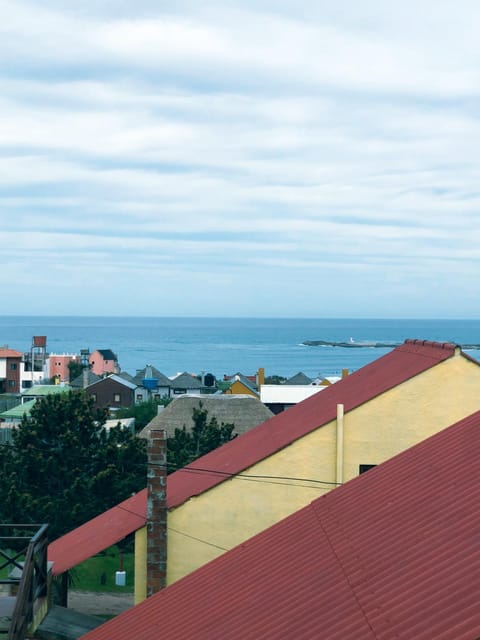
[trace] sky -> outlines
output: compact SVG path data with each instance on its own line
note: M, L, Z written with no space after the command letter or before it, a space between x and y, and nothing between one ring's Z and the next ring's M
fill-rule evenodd
M475 0L404 0L395 3L382 0L174 0L85 0L81 2L0 0L0 280L4 313L35 315L454 318L480 318L480 4Z

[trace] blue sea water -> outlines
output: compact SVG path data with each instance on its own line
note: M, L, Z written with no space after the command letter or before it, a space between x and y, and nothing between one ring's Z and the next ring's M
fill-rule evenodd
M330 346L306 346L302 344L305 340L323 340L329 342L374 342L402 343L407 337L471 345L480 343L480 320L409 320L375 319L307 319L221 318L52 317L0 316L0 344L22 351L30 350L33 335L47 335L47 351L54 353L78 353L80 349L112 349L118 356L121 369L132 374L150 363L169 376L181 371L214 373L218 377L239 372L250 375L263 365L267 376L274 374L290 376L300 371L311 377L319 375L337 375L345 368L353 371L388 352L390 348L376 348L369 346L354 349ZM480 351L468 348L467 352L480 359Z

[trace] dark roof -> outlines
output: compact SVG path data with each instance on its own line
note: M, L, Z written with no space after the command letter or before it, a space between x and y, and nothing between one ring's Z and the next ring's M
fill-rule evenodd
M192 467L199 466L213 471L199 474L179 470L168 476L167 493L167 507L173 508L221 483L231 475L242 471L334 419L337 411L337 404L345 404L343 409L347 412L453 356L456 350L456 345L407 340L404 344L329 387L268 420L192 463ZM56 561L52 573L58 574L114 543L110 541L117 533L109 530L108 523L110 516L108 510L94 521L88 522L54 542L54 552L49 547L49 559ZM83 535L93 540L91 529L94 525L104 532L91 547L92 553L83 557L72 542ZM147 494L145 489L135 496L135 512L142 515L145 523ZM478 364L470 356L464 356ZM125 509L129 508L127 499Z
M119 384L133 391L138 386L135 382L131 382L127 379L117 374L111 374L100 378L86 388L90 391L95 387L99 385L104 386L109 386L113 383Z
M299 372L287 380L284 384L287 385L311 385L313 381L302 372Z
M480 609L478 605L480 582L480 547L478 537L478 506L480 499L480 411L316 500L311 504L216 559L83 637L87 640L149 640L158 636L187 640L246 639L276 640L280 638L346 640L409 638L417 640L471 640L480 637Z
M199 389L204 388L201 382L197 378L186 372L185 372L175 377L173 380L170 381L172 389Z
M157 379L159 387L171 387L172 381L165 375L153 366L147 365L146 367L140 370L137 370L134 380L139 386L143 386L143 380L146 378L152 378Z
M78 388L82 388L83 386L83 373L78 376L70 383L72 387ZM90 370L88 372L88 382L87 386L92 384L97 381L101 379L101 377L95 374Z
M97 352L100 353L104 360L112 360L116 361L117 360L117 356L112 350L108 349L97 349Z
M134 377L127 372L123 371L117 374L117 376L122 378L128 381L129 382L137 384L138 387L138 384Z

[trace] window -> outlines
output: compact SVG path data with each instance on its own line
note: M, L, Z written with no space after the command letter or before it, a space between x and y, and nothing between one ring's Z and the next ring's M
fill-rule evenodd
M17 370L17 363L10 363L10 369L13 370Z
M161 399L160 394L155 394L154 397L154 399L159 401Z
M360 464L359 467L359 474L362 474L373 468L378 465L372 464Z
M16 385L16 381L14 380L8 380L8 387L11 388L15 387Z
M92 393L90 397L91 397L94 402L98 401L97 400L97 396L96 393Z
M143 398L142 394L137 394L136 397L137 402L142 402Z
M121 398L120 394L116 394L118 393L114 394L114 402L120 402Z

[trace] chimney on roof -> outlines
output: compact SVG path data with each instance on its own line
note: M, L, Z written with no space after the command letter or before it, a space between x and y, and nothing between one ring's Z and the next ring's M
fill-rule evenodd
M166 470L167 457L166 440L166 434L164 430L151 430L147 445L148 462L147 471L147 598L162 589L166 586L167 550L167 539Z
M262 367L260 368L259 368L257 373L256 380L258 390L264 385L265 375L264 368Z
M349 370L347 368L343 368L345 369L342 369L342 379L346 378L349 374Z

